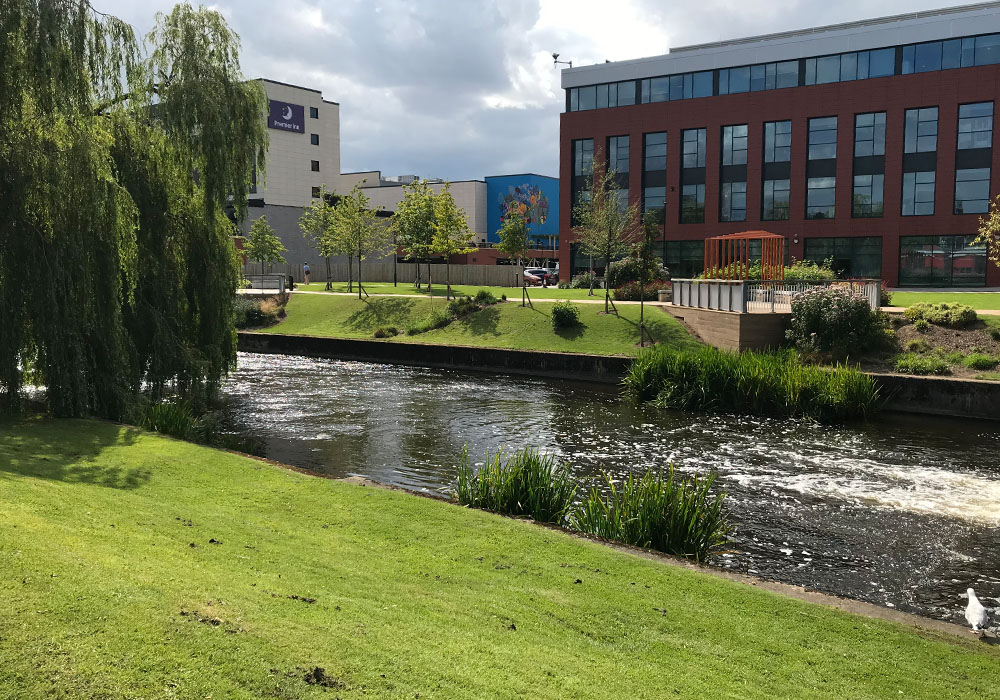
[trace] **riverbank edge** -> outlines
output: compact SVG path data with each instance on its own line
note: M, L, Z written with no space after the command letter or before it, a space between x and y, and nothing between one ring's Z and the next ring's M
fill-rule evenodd
M395 342L383 340L353 339L238 331L238 349L244 352L293 355L432 368L498 373L615 385L620 383L634 358L620 355L597 355L469 346ZM876 380L885 399L884 410L906 413L1000 421L1000 382L940 377L922 377L895 374L869 373Z
M578 531L565 526L537 522L528 518L520 518L483 510L493 516L522 522L533 526L560 532L580 540L590 541L623 553L639 557L665 565L681 568L764 590L781 597L790 598L838 610L863 617L891 622L916 629L970 640L970 630L960 625L862 601L813 590L808 588L731 571L717 566L699 563L680 557L619 543ZM459 504L440 492L411 489L402 486L381 482L362 476L340 477L300 467L263 457L221 447L202 445L159 433L152 433L163 439L195 445L201 448L219 451L263 463L277 468L311 477L352 484L359 487L385 489L418 498L425 498L463 509L469 508ZM1000 638L989 633L979 639L987 645L1000 645ZM127 428L136 427L111 421L101 421Z

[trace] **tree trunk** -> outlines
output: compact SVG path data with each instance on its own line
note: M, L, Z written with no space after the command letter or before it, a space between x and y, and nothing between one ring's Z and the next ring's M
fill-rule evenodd
M353 263L353 256L349 255L348 258L348 291L349 293L353 291L352 269Z
M422 285L421 278L420 258L416 256L415 260L416 260L415 266L416 274L415 283L416 289L420 290Z
M433 298L432 283L432 279L431 264L428 260L427 264L428 278L428 296Z
M332 289L332 276L331 261L329 256L325 256L326 278L326 282L325 289L328 291Z
M362 287L362 257L359 250L358 262L359 264L358 287L358 299L361 300L363 288Z
M450 255L446 260L446 299L449 300L451 299L450 274Z

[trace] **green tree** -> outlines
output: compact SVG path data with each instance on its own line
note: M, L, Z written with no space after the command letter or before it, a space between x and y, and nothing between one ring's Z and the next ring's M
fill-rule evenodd
M389 245L391 234L389 228L377 220L377 211L370 207L370 200L362 191L357 183L348 194L341 197L334 209L334 229L342 247L358 259L358 299L363 294L362 277L362 263L369 255L385 251Z
M450 285L450 259L452 255L469 253L477 249L473 244L473 234L469 228L465 211L458 208L450 192L450 183L445 183L444 188L434 198L434 211L435 217L433 229L432 251L445 256L446 266L446 281L447 287L446 298L450 299L452 292Z
M577 222L574 232L582 252L591 256L604 259L606 265L623 256L628 252L631 243L638 235L639 208L637 204L628 205L618 200L615 172L611 167L600 170L596 167L601 153L597 150L588 180L589 189L581 193L573 209L573 217ZM610 312L609 305L613 308L609 290L605 284L605 313Z
M281 241L267 221L266 216L262 216L252 222L249 233L246 239L245 250L247 258L260 264L263 272L263 265L267 263L269 271L274 263L286 263L285 258L280 254L287 250Z
M986 246L988 258L1000 267L1000 194L990 203L990 212L979 220L978 236L973 243Z
M311 204L304 208L303 214L299 217L299 226L305 238L309 240L325 261L326 273L326 290L332 289L331 256L338 254L335 240L334 219L334 210L330 201L331 195L323 185L321 189L319 198L313 200Z
M651 209L644 214L642 218L641 235L634 244L632 253L638 262L639 272L640 302L640 347L644 345L646 330L644 320L644 305L646 286L651 280L652 273L661 266L661 262L656 254L654 245L660 234L660 227L664 221L664 209ZM651 345L655 342L650 334L649 339Z
M116 18L93 11L87 1L11 0L0 8L0 245L0 306L6 310L0 341L0 411L18 411L26 368L45 387L48 411L61 416L92 414L121 419L131 416L141 389L158 400L168 382L189 399L206 400L236 360L233 302L240 275L232 238L233 226L222 210L230 200L238 217L244 216L250 175L255 164L263 171L266 146L265 99L260 83L246 81L239 72L238 39L216 12L183 5L158 18L147 40L148 57L141 59L132 28Z
M421 288L420 261L430 257L433 243L435 214L434 209L435 198L426 181L420 180L404 186L404 196L392 217L391 226L396 235L398 245L408 257L413 257L416 261L416 278L414 283L417 289ZM430 284L430 262L428 262L428 281Z
M528 228L524 215L510 211L506 215L503 223L497 233L500 240L494 247L498 250L510 256L517 266L521 267L529 247ZM522 289L522 307L527 299L530 304L530 298L527 297L527 288L523 270L521 275Z

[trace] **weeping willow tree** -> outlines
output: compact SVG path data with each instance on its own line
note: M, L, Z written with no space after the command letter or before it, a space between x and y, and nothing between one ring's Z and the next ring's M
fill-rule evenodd
M238 217L245 213L249 179L255 163L261 169L266 146L265 97L258 83L244 81L238 65L239 40L217 13L180 4L170 14L157 16L156 26L141 47L130 26L78 0L0 0L0 310L0 412L18 412L27 380L44 384L50 413L61 416L95 415L127 419L141 390L158 399L169 385L190 398L207 398L234 364L236 350L232 303L239 276L225 205L231 204Z

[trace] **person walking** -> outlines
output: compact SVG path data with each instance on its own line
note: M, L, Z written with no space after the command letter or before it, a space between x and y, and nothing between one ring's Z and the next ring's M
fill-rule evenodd
M303 266L304 284L308 285L310 282L310 267L308 263L304 261Z

